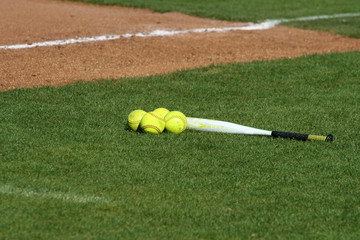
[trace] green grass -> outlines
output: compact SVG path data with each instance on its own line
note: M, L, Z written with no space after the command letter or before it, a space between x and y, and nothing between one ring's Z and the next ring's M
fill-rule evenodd
M150 1L144 0L72 0L77 1L99 4L110 5L118 5L130 7L147 8L160 12L168 12L177 11L192 15L209 18L220 19L225 20L250 22L263 21L269 19L295 18L300 17L320 15L328 15L344 13L360 13L360 1L356 0L348 0L344 1L336 0L319 0L315 1L311 0L270 0L266 1L262 0L227 0L223 1L213 0L203 0L199 1L185 0L154 0ZM348 36L360 38L359 27L359 21L360 17L354 17L352 18L346 18L331 20L319 20L302 23L293 22L287 24L292 26L316 30L324 30Z
M1 226L0 237L6 239L90 239L276 239L358 239L360 235L360 166L359 162L360 76L360 51L342 54L314 55L301 58L210 67L145 78L110 80L64 86L14 90L0 93L0 218ZM306 142L257 136L232 135L189 131L176 135L165 133L160 135L140 134L129 131L126 126L127 114L138 107L148 111L158 107L182 111L189 116L219 119L270 130L279 130L319 134L334 133L335 143Z
M283 23L286 25L304 29L326 31L335 34L339 34L347 37L360 38L360 17L353 17L349 18L341 18L318 20L314 22L315 21L300 21L296 22L296 21L288 23Z

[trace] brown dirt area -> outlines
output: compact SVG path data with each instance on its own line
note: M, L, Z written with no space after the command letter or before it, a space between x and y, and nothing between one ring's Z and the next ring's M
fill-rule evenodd
M117 78L163 74L175 71L206 66L213 64L223 64L235 62L247 62L257 60L266 60L280 58L292 58L314 53L342 52L356 50L360 50L360 40L348 38L321 32L302 30L281 26L265 30L243 31L234 31L219 33L195 33L170 36L145 38L135 37L101 42L81 43L61 46L43 47L16 50L0 49L0 91L18 88L27 88L46 85L56 86L75 82L79 80L88 81L105 78ZM178 13L159 14L148 10L117 7L107 7L54 0L0 0L0 46L84 37L112 34L136 33L141 32L148 33L154 30L179 30L208 27L226 27L241 26L245 24L197 18Z

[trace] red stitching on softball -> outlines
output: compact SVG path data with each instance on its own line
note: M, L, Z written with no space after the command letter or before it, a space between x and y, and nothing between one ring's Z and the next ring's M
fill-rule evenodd
M143 131L144 130L146 129L144 128L154 128L160 135L161 132L159 128L153 125L145 125L141 127Z
M162 118L150 112L148 113L159 120L164 121L164 122L166 121Z
M186 129L186 125L187 123L186 119L183 118L185 117L179 116L173 116L168 119L166 120L169 121L174 118L178 118L182 120L183 122L183 127L182 131L184 131Z

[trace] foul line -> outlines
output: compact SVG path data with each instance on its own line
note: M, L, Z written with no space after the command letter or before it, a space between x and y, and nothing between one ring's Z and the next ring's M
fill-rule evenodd
M305 21L309 21L323 19L328 19L350 17L355 17L360 16L360 13L344 13L346 14L325 15L295 18L291 19L283 19L267 20L263 22L259 23L250 23L246 26L238 27L212 28L203 28L184 30L173 30L169 31L165 30L156 30L149 33L138 33L132 34L128 33L120 35L107 35L88 37L75 38L63 40L58 40L42 42L37 42L30 44L24 44L8 45L0 46L0 50L22 49L38 47L53 46L65 45L79 43L93 42L115 40L123 38L140 37L146 38L151 37L170 36L182 34L195 33L220 32L236 31L245 30L263 30L272 28L282 23L289 22Z
M54 199L63 201L67 202L78 203L103 203L108 204L111 202L103 198L95 196L83 195L78 195L70 193L57 192L53 192L44 190L40 191L31 190L29 189L19 188L6 184L4 185L0 185L0 193L3 194L15 195L19 195L31 198L44 199Z

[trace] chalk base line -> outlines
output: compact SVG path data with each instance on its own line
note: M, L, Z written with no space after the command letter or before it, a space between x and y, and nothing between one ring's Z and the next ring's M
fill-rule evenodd
M283 19L267 20L263 22L257 23L249 23L245 26L237 27L213 28L203 28L183 30L155 30L149 33L136 33L134 34L128 33L120 35L105 35L88 37L84 37L74 38L63 40L58 40L41 42L37 42L29 44L22 44L8 45L0 46L0 50L11 50L32 48L39 47L57 46L73 44L80 43L95 42L115 40L125 38L140 37L144 38L153 37L172 36L182 34L197 33L220 32L239 31L260 30L264 30L272 28L282 23L288 22L305 21L309 21L323 19L343 18L348 17L355 17L360 16L360 13L343 13L345 14L324 15L316 16L302 17L290 19Z
M41 191L24 188L20 188L7 184L3 184L5 185L0 185L0 194L20 196L37 199L54 200L58 200L66 202L79 203L95 203L110 204L110 201L102 197L95 196L89 195L80 195L72 193L57 192L46 190L41 190Z

